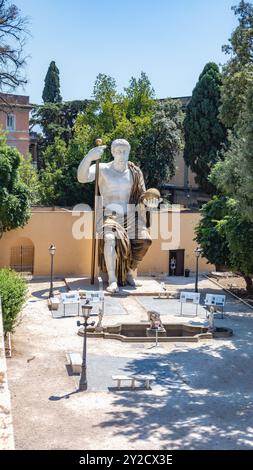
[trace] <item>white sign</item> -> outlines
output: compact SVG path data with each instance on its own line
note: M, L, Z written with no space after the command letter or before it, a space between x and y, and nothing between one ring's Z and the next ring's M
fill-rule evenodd
M180 302L183 303L192 303L198 305L200 301L200 293L190 292L181 292L180 295Z
M79 297L78 293L73 291L74 292L68 293L62 293L61 296L63 303L77 303L79 301Z
M205 305L211 306L224 307L225 305L226 300L226 296L224 295L218 295L210 294L206 294L205 303Z
M102 291L86 291L86 299L90 301L91 302L99 302L104 301L104 292Z

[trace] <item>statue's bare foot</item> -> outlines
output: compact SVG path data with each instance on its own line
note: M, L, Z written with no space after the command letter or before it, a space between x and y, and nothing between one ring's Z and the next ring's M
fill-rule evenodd
M118 285L116 281L109 283L109 285L106 290L111 293L115 293L120 291L119 290Z
M130 286L135 287L140 287L142 284L134 278L133 274L130 272L128 272L127 277L127 282Z

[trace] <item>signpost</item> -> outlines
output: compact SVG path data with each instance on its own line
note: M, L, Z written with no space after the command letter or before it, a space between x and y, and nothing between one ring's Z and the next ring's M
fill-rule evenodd
M225 317L224 316L224 309L226 301L226 297L225 295L215 294L206 294L205 301L205 305L208 307L213 306L211 307L221 308L222 316L221 318Z
M196 305L196 317L198 314L198 306L200 302L200 293L192 292L181 292L180 295L180 302L181 304L180 315L182 315L183 309L183 304L188 303L190 303Z

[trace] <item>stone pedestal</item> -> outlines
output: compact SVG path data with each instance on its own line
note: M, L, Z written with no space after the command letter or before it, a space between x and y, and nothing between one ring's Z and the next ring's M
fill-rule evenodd
M166 330L163 328L157 328L159 329L151 328L147 328L146 331L146 335L149 337L156 337L156 334L159 337L166 337Z

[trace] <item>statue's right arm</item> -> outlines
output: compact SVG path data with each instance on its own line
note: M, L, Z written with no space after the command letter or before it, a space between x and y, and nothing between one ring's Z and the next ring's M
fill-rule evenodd
M78 168L77 174L77 178L80 183L84 183L91 182L95 180L96 169L96 165L91 165L92 162L100 159L106 147L104 144L103 146L99 146L92 149L91 149L81 162Z

